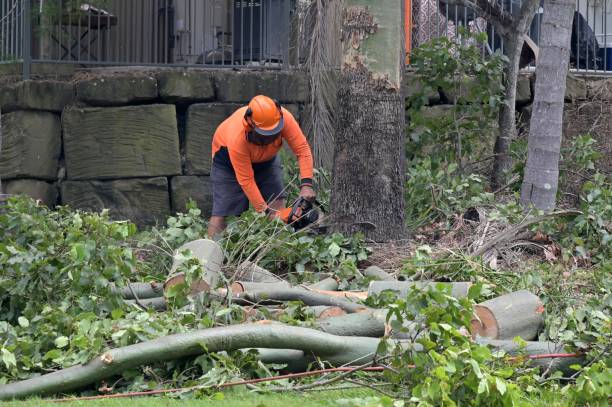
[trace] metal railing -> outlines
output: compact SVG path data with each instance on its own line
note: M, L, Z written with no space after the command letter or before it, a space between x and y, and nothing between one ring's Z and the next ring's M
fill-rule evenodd
M612 73L612 0L577 0L572 32L570 67L575 71L587 73ZM461 26L465 27L472 31L486 31L489 39L485 52L504 51L504 41L495 31L494 27L483 19L475 15L473 11L467 8L448 4L443 0L412 0L412 21L411 40L412 46L416 47L434 38L445 35L452 38L457 36L457 28ZM539 44L540 32L543 9L542 5L534 17L528 35L535 44ZM522 0L502 0L501 4L506 11L517 14L522 4Z
M101 66L108 65L219 66L244 67L281 67L289 64L290 39L293 35L291 7L293 0L0 0L0 62L22 61L26 64L35 63L53 63Z
M24 77L28 77L32 64L41 63L75 64L84 66L127 65L241 67L256 67L277 68L299 64L300 60L298 39L300 23L295 12L296 0L0 0L0 63L23 62ZM612 0L577 0L572 39L571 68L586 73L612 73ZM460 25L475 31L486 31L490 41L483 53L504 50L504 42L491 24L476 16L470 9L446 4L445 0L411 0L412 31L410 44L413 48L437 36L456 37ZM539 43L542 8L537 13L530 28L529 36L535 43ZM502 0L505 10L517 12L523 0Z

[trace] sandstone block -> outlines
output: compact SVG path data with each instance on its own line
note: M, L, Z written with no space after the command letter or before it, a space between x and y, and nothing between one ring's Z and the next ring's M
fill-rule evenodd
M128 219L140 226L151 225L158 223L165 223L166 219L170 214L170 201L168 191L168 180L162 177L145 179L133 179L106 181L66 181L61 184L61 199L63 204L68 205L74 208L99 212L103 209L109 209L112 219L124 220Z
M58 190L55 184L33 179L16 179L3 182L3 190L6 194L13 195L25 195L37 200L39 200L46 205L50 207L57 203L58 194Z
M207 217L211 215L213 199L212 192L212 185L209 176L180 176L171 178L171 191L172 209L176 212L186 212L186 205L189 199L193 199L197 204L198 208L202 211L202 216Z
M150 100L158 99L158 87L156 78L149 75L136 74L134 75L114 76L110 77L108 76L82 80L76 83L76 93L77 99L90 105L97 106L106 106L121 105L133 102L140 102Z
M189 175L209 175L212 161L212 139L215 131L219 124L223 121L237 109L243 105L240 104L206 103L208 104L197 104L190 106L187 112L187 118L185 142L186 170Z
M199 102L214 99L215 95L214 83L213 82L211 72L190 70L178 71L160 71L157 75L160 96L163 100L171 103L180 102Z
M181 167L179 151L179 139L177 127L175 106L171 105L145 105L137 106L110 108L70 108L63 115L64 133L64 147L68 179L72 180L167 176L177 175L181 173Z
M48 112L18 111L2 115L2 125L3 135L0 159L0 178L5 179L22 177L52 180L56 178L58 170L59 160L61 152L61 129L59 116Z
M292 72L270 71L225 71L220 73L216 76L215 85L218 100L224 102L247 102L253 97L259 94L265 95L275 99L282 103L303 103L307 101L309 96L309 89L307 76L302 72L296 71Z

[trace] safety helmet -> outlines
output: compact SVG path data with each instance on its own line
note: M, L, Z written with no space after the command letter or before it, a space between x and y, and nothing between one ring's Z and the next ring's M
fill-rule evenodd
M280 104L276 101L264 95L258 95L252 98L245 113L245 119L257 134L264 136L268 136L277 135L283 128L284 124L284 120Z

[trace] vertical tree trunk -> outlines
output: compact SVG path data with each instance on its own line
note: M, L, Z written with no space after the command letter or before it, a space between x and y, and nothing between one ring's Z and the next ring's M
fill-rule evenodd
M331 204L333 230L345 233L363 232L366 237L378 241L386 241L405 237L404 212L405 135L405 110L402 83L404 68L403 20L403 0L382 0L375 2L364 0L346 0L343 12L342 29L343 54L338 93L338 112L336 127Z
M500 27L498 23L494 22L499 32L507 32L504 38L508 52L508 64L505 70L504 81L504 101L499 112L499 130L494 149L495 159L491 183L495 190L505 185L512 167L512 161L509 153L511 141L517 136L516 119L516 90L522 49L533 18L540 4L540 0L523 0L519 10L514 9L514 22L512 26ZM509 9L499 9L499 13L509 12Z
M575 4L575 0L545 0L541 33L540 58L537 66L535 91L528 143L528 155L521 192L521 203L526 207L531 205L543 210L551 210L555 207L558 182L558 166L562 134L562 124L567 72L569 63L572 26Z
M492 181L492 185L494 189L498 189L504 185L512 168L512 162L509 152L511 141L516 138L517 133L516 122L516 90L518 79L520 57L525 37L515 34L515 38L507 41L508 57L509 61L504 74L504 100L501 106L499 114L499 132L495 141L494 152L495 156Z

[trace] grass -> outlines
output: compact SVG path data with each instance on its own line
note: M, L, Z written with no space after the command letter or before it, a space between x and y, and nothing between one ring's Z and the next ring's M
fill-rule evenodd
M208 397L203 397L196 399L182 399L166 397L147 397L65 402L59 405L71 407L85 406L90 407L120 407L127 405L137 407L188 407L192 406L205 407L299 407L338 407L342 406L353 407L361 406L372 407L383 407L382 403L374 399L369 403L363 403L363 399L373 397L379 398L380 394L364 387L363 389L340 390L319 391L303 393L290 392L278 394L257 394L243 390L230 390L223 393L218 393ZM530 400L526 400L527 405L538 407L564 407L569 405L558 392L545 391L533 396ZM1 403L3 407L31 407L58 406L58 403L41 399L31 399L26 401ZM350 399L362 399L362 402L348 403ZM346 400L340 404L338 400Z
M365 389L327 391L300 393L291 392L278 394L257 394L243 390L233 390L197 399L182 399L166 397L149 397L109 399L103 400L63 402L59 405L73 407L81 406L94 407L118 407L127 405L137 407L167 407L175 406L188 407L192 406L205 407L209 406L222 407L290 407L340 406L336 401L340 399L367 398L380 395L372 390L364 388ZM38 399L31 399L26 401L1 403L3 407L29 407L58 406L55 402Z

